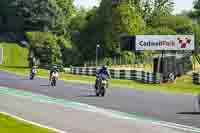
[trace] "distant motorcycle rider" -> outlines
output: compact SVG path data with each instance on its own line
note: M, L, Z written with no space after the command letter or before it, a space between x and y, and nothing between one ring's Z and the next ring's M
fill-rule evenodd
M56 86L56 82L58 79L59 75L57 70L53 70L52 74L51 72L51 76L50 83L51 81L51 86L55 87Z
M36 74L37 72L37 67L35 66L34 65L31 69L31 73L32 73Z
M58 76L58 71L56 66L55 66L50 70L49 77L50 82L54 73L55 76L56 72Z
M33 80L37 73L37 67L35 66L33 66L30 71L30 79Z
M106 76L107 78L107 80L112 78L111 77L111 76L109 71L107 67L108 66L103 65L102 67L96 74L95 88L96 89L97 89L98 81L100 77L101 74L102 76L102 74ZM108 83L107 86L108 88Z
M56 71L55 69L52 73L51 78L55 77L57 81L59 76L57 69Z

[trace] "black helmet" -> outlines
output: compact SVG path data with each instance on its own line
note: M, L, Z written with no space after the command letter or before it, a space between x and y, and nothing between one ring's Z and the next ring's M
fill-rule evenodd
M103 70L107 70L107 66L105 65L103 65L102 68Z
M57 70L57 66L55 64L53 67L53 70Z

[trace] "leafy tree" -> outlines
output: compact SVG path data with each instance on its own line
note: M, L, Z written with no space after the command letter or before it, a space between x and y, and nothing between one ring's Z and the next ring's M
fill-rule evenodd
M94 8L88 12L87 13L84 19L81 19L84 21L82 21L84 26L82 28L80 27L76 27L76 29L80 29L80 30L76 36L73 37L73 39L76 44L76 49L78 49L78 53L82 55L79 59L80 59L80 62L84 62L84 60L96 59L95 58L95 52L97 41L100 37L102 33L97 31L99 30L98 29L102 28L101 25L97 25L101 22L99 21L98 21L96 15L97 10L98 9ZM87 52L90 51L90 53Z
M200 0L195 0L194 3L194 8L193 6L194 10L192 10L185 15L187 15L199 23L200 23Z
M56 17L56 20L54 24L54 28L53 33L59 36L61 35L68 36L69 36L69 28L70 20L74 15L74 11L73 0L54 0L54 4L53 4L57 10L57 13L55 19Z
M100 7L99 12L99 19L104 21L102 22L104 27L103 31L104 35L103 34L104 42L105 46L108 51L110 51L110 53L118 53L119 42L121 35L125 33L131 35L140 34L144 32L145 24L142 18L136 10L135 8L131 7L127 1L122 2L118 5L114 7L112 7L112 3L111 2L107 0L103 0Z
M195 36L197 46L200 46L200 25L198 23L197 25L193 25L193 29ZM199 53L199 50L196 51Z
M13 15L15 12L15 8L8 8L14 6L15 2L14 4L14 0L1 0L0 3L0 16L4 16Z
M164 17L160 17L156 22L155 20L153 27L154 31L161 31L159 32L158 33L162 32L160 33L165 33L170 32L167 34L192 34L193 32L192 24L192 20L189 17L185 16L162 16ZM162 29L159 29L160 28Z
M112 45L109 47L112 48L111 51L113 53L119 53L118 48L119 50L119 41L122 35L125 34L130 35L143 34L145 29L145 25L144 21L140 15L137 11L136 8L132 7L127 3L126 2L122 2L121 4L116 7L112 9L112 20L110 24L110 31L107 32L110 37L107 39L111 41L106 42L108 47L111 43Z
M155 35L176 35L177 34L175 30L174 32L174 30L169 28L170 27L159 27L157 28L149 28L147 32L146 33L146 34Z
M81 53L81 54L85 56L80 59L84 60L88 60L95 59L96 50L96 46L98 42L101 46L101 57L106 57L118 54L120 53L119 48L119 43L121 34L125 33L130 35L141 34L143 33L145 26L145 24L142 18L136 10L136 9L131 7L127 2L124 2L119 5L115 7L112 6L112 1L108 0L102 0L102 1L99 8L94 8L88 12L85 18L80 19L82 23L84 28L78 28L83 30L80 30L80 37L77 42L77 46ZM88 54L88 51L90 51L90 54Z
M6 17L9 16L15 17L15 19L20 19L18 20L24 21L25 25L24 26L24 30L39 30L37 31L52 30L58 27L57 31L61 30L60 29L64 30L63 26L66 21L65 20L70 17L73 12L73 0L1 0L0 3L0 16Z
M69 26L71 32L79 32L84 28L88 21L86 17L88 17L89 12L88 12L83 8L79 9L78 8L74 16L71 18Z
M134 52L129 51L126 51L122 52L122 59L124 62L122 63L127 64L133 64L134 62L135 57L133 53Z
M153 23L152 21L157 19L161 16L167 16L171 15L174 9L174 4L173 0L130 0L133 2L131 2L134 7L138 7L135 9L139 9L138 10L141 14L147 23L147 24L152 25Z
M198 18L200 15L200 0L196 0L194 3L195 14Z
M112 22L115 29L116 27L116 30L114 29L116 32L121 33L128 33L130 35L139 34L143 32L145 27L144 24L145 26L143 19L141 17L134 8L132 8L125 3L121 3L117 8L113 9L113 15Z
M62 62L62 58L61 49L58 43L57 44L57 40L53 34L49 32L30 32L26 33L30 43L30 47L29 51L34 53L34 55L39 62L40 62L40 66L44 67L44 66L52 64L61 64Z

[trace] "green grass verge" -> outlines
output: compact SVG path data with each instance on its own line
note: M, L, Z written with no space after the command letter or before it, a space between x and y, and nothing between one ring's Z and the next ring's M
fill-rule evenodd
M3 65L7 66L8 67L17 67L28 66L28 59L27 61L28 54L28 50L27 48L23 48L14 43L4 43L0 42L0 47L4 48L3 49Z
M6 115L0 113L0 133L56 133L47 129L38 127L22 121L18 120Z
M168 84L145 84L140 82L128 80L124 80L114 79L111 80L111 85L115 86L128 87L137 89L150 90L158 90L163 92L167 92L184 93L191 93L196 94L200 93L200 86L196 85L193 85L192 82L191 76L184 76L184 77L177 79L176 83ZM61 79L71 80L86 81L92 83L94 83L95 79L95 77L87 76L83 76L67 74L63 74L61 77L63 78Z

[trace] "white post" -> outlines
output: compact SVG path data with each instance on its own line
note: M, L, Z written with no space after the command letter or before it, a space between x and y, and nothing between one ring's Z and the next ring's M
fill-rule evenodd
M0 64L3 64L3 52L4 52L2 47L1 49L1 55Z

